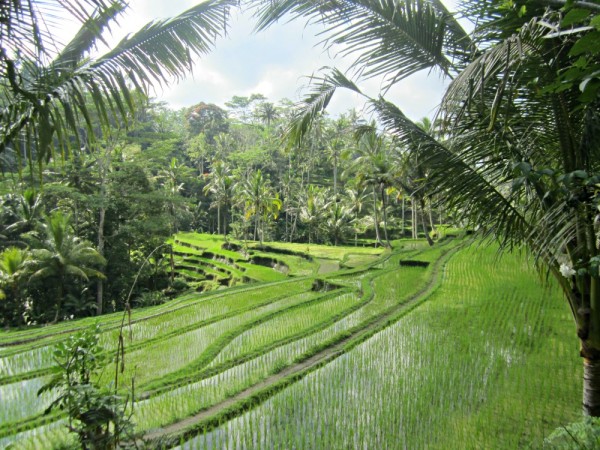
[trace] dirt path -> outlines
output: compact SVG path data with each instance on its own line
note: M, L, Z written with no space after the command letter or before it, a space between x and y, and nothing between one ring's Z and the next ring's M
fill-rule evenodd
M292 365L231 397L202 411L197 414L161 428L149 432L142 437L146 441L150 441L171 436L177 436L182 432L196 424L204 421L215 415L221 413L239 402L249 399L271 386L291 375L305 375L325 363L329 362L345 353L345 348L348 343L355 340L359 340L363 337L384 328L393 317L403 310L409 308L420 300L424 296L428 295L435 287L442 269L454 253L458 251L463 246L458 246L450 250L435 263L431 277L424 287L410 297L403 303L379 317L370 324L335 344L319 352L302 362Z

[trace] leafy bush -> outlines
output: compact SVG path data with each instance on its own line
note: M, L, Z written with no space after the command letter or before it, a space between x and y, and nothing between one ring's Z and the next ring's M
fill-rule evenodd
M570 424L556 429L549 437L544 440L543 449L569 450L592 449L600 448L600 418L596 418L586 417L583 421Z
M176 277L173 281L171 288L175 291L179 292L184 290L189 289L190 286L184 278Z
M50 405L44 413L50 413L55 407L68 413L68 429L77 434L82 449L113 449L119 446L120 438L132 436L133 425L126 413L127 401L108 387L102 388L98 386L96 381L107 363L107 355L99 344L100 327L96 326L73 335L55 347L54 357L60 370L39 390L38 395L46 391L57 390L59 395Z
M150 306L159 305L165 303L167 299L163 293L158 291L147 291L142 293L133 300L133 304L137 307L146 307Z

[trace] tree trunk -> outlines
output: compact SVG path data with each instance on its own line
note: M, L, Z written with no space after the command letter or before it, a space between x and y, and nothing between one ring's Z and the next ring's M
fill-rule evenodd
M385 238L387 248L391 248L391 245L388 237L387 228L387 218L385 190L382 186L381 189L381 194L382 202L383 216L384 236Z
M379 223L377 211L377 197L375 189L375 187L372 188L373 200L373 208L374 208L373 212L374 224L376 235L376 239L378 243L382 245L379 228Z
M402 237L404 237L405 227L405 197L403 193L402 198L401 216L402 230Z
M413 240L418 238L417 225L417 215L415 205L415 201L414 196L411 196L411 228L412 236Z
M585 415L596 417L600 417L600 359L589 359L584 356L583 371L583 411Z
M581 349L580 353L583 358L583 397L582 402L584 414L593 417L600 417L600 293L599 278L588 275L579 277L579 284L575 288L581 301L582 308L576 313L581 314L581 309L589 313L583 316L582 324L578 329L578 334L581 340ZM596 254L595 242L589 242L588 246L592 254Z
M223 232L225 239L226 240L227 240L228 230L228 213L227 208L224 208L223 217L223 223L224 221L223 228Z
M357 247L357 228L356 228L358 225L358 211L355 216L355 240L354 238L355 243L355 247Z
M421 196L420 201L421 207L422 219L421 221L424 233L427 241L430 246L431 246L435 245L429 234L427 230L426 224L425 221L426 221L425 216L425 203L423 198Z
M217 206L217 234L221 234L221 217L220 208L220 204L218 201Z
M102 256L104 256L104 250L105 242L104 233L105 213L105 209L103 205L100 208L100 214L98 228L98 253ZM97 282L96 303L97 315L101 315L103 312L103 280L98 278Z
M169 245L170 259L170 278L171 284L173 284L175 276L175 264L174 259L173 246L171 245Z
M294 215L294 219L290 232L290 243L293 242L293 236L296 230L297 226L298 213Z
M105 241L104 231L105 223L105 217L106 209L105 204L107 195L106 182L106 176L108 168L111 150L107 147L103 159L99 160L100 166L100 176L101 184L100 188L101 202L99 213L98 232L97 230L98 238L98 253L102 256L104 256ZM96 313L99 317L103 312L103 279L97 279L96 306Z
M334 156L333 175L334 179L333 180L334 196L334 200L337 205L337 153L335 153Z
M435 228L432 215L432 210L431 203L429 203L428 206L428 213L430 224L430 225L432 232Z
M254 227L253 240L256 241L257 239L258 221L257 217L255 215L254 222Z

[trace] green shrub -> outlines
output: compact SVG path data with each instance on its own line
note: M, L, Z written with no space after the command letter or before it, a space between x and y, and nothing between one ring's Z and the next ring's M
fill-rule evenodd
M549 437L544 440L543 449L577 450L584 449L596 449L600 448L600 418L594 418L586 417L583 421L570 424L556 429Z
M148 291L140 293L140 296L136 297L133 301L134 306L139 307L144 307L158 305L165 303L167 299L163 293L159 291Z
M133 425L125 411L127 400L107 387L101 388L96 381L108 362L108 357L99 343L100 330L98 324L96 326L77 333L57 345L54 351L54 357L59 369L49 382L40 389L38 395L46 391L58 390L58 396L47 409L46 414L57 408L66 412L68 416L67 428L77 435L82 449L99 450L117 449L122 438L132 436Z

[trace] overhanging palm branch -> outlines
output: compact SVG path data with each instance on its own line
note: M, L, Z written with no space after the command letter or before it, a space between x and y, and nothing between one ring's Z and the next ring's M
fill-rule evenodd
M470 60L475 50L468 35L440 1L413 0L405 1L389 0L385 1L369 0L329 0L317 2L307 0L301 1L290 0L276 1L266 0L257 8L258 30L264 29L288 15L294 18L304 18L309 22L324 25L323 42L327 47L341 45L341 55L354 55L356 59L353 65L358 73L367 77L385 75L389 86L406 77L424 69L437 69L449 76L457 73L465 61Z
M285 133L290 143L301 144L310 129L321 114L325 111L337 89L342 88L350 90L361 95L363 95L357 85L338 69L325 67L321 69L324 73L318 76L314 75L309 78L311 89L304 99L298 103L291 119Z
M3 120L0 124L0 153L10 145L17 148L24 147L30 162L35 159L40 162L51 157L55 146L64 152L72 148L70 136L78 137L79 128L86 129L88 139L93 140L95 133L91 117L93 110L106 132L114 121L126 122L135 105L131 91L136 88L147 94L152 87L166 83L190 70L194 56L209 52L217 37L226 32L226 16L235 4L234 0L215 0L202 3L174 18L152 22L133 35L125 38L112 50L99 58L89 58L88 53L100 36L99 32L116 19L123 9L123 2L96 2L98 9L86 18L81 32L48 65L40 55L34 59L2 54L2 67L6 75L0 89L0 105ZM77 140L77 146L83 145Z

